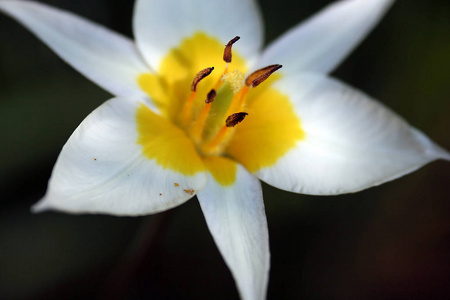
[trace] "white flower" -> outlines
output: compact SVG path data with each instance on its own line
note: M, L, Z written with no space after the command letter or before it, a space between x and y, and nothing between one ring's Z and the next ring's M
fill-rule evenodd
M0 0L0 10L22 23L72 66L115 96L90 114L75 131L64 147L54 168L46 196L34 208L35 212L50 209L74 213L103 213L117 215L139 215L155 213L177 206L197 195L211 233L233 275L242 299L265 299L268 280L269 260L268 232L259 179L281 189L299 193L325 195L355 192L402 176L436 159L450 160L450 155L391 111L359 91L327 76L375 25L393 1L387 0L349 0L336 2L288 32L261 52L263 31L261 18L255 2L250 0L215 1L209 0L137 0L133 23L136 42L72 14L32 1ZM241 38L233 47L233 58L222 59L225 44L238 34ZM278 71L266 81L261 83L274 70ZM231 42L225 52L231 54Z

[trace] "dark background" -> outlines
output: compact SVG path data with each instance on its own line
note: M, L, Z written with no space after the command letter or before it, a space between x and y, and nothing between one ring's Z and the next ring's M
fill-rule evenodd
M31 214L28 207L43 196L52 167L63 144L83 118L110 96L65 64L43 44L14 21L0 14L0 299L7 299L115 299L239 299L234 283L209 234L198 203L195 199L171 211L147 217L125 218L106 216L77 216L55 213ZM439 160L404 178L355 194L330 197L312 197L284 192L265 185L264 190L272 256L268 299L450 299L450 179L450 164ZM332 75L365 91L393 109L445 148L450 149L450 5L448 1L399 0L375 30ZM88 1L48 0L41 1L72 11L131 37L132 0L94 0ZM305 0L260 1L266 24L266 40L270 41L331 1Z

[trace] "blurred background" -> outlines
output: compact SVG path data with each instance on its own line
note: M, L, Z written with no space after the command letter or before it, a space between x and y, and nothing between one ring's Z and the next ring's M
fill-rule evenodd
M29 207L44 194L51 171L61 147L84 117L111 96L76 72L21 26L0 14L0 299L239 299L233 280L210 236L198 203L195 199L171 211L147 217L125 218L96 215L75 216L50 212L37 215L30 214ZM272 257L268 299L450 299L450 164L439 160L401 179L355 194L330 197L315 197L288 193L264 185ZM364 91L386 104L445 148L450 149L450 3L445 0L410 0L397 2L376 29L332 75ZM42 2L69 10L131 37L131 21L133 1L125 0L47 0ZM332 1L318 0L261 0L260 4L266 23L266 41L270 41Z

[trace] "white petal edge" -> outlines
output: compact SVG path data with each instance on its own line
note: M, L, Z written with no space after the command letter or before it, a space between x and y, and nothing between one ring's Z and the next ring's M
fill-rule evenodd
M0 10L20 23L33 33L55 52L65 61L89 79L107 91L116 96L138 97L143 99L148 97L139 87L137 79L140 74L150 72L149 68L141 58L133 42L125 37L71 13L36 2L13 0L11 1L0 1Z
M242 166L238 164L235 184L231 186L223 186L215 181L214 177L208 172L206 186L197 196L210 231L219 250L234 278L242 300L261 300L266 298L266 294L270 264L270 255L268 239L268 230L263 201L261 185L259 180L246 171Z
M253 64L262 47L263 39L263 24L260 12L255 0L234 0L222 1L200 0L137 0L135 5L133 25L134 33L138 47L143 55L154 70L158 70L161 60L168 54L169 50L179 45L184 38L192 36L195 32L202 32L219 39L224 45L237 35L242 38L233 46L233 50L243 56L249 65Z
M47 210L56 210L71 213L101 213L128 216L143 215L163 211L181 204L191 198L195 193L203 188L206 182L206 177L204 171L188 176L164 168L154 161L143 156L142 146L137 143L138 137L136 127L136 115L137 107L143 103L119 98L115 98L106 102L90 114L75 131L64 146L58 158L52 173L46 195L32 209L36 212ZM175 149L172 155L176 155L177 149Z
M394 0L341 0L333 3L287 32L268 46L257 63L256 68L274 64L283 64L283 69L279 71L286 74L306 72L327 74L337 67L364 38L374 27L392 4Z
M304 75L278 81L274 87L290 97L306 137L297 143L295 148L286 153L274 166L264 168L254 173L258 178L278 188L298 193L318 195L328 195L355 192L395 179L409 173L434 160L441 159L450 160L450 154L435 144L420 131L412 127L400 117L377 101L373 100L366 95L336 80L320 75Z

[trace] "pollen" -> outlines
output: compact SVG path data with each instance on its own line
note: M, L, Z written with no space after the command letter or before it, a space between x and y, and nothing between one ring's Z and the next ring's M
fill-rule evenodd
M234 71L227 73L223 74L222 80L230 85L232 89L234 94L238 93L242 88L244 85L245 74L243 73L239 70L234 70Z
M183 190L186 194L193 195L194 195L195 191L196 190L190 189L185 189Z

